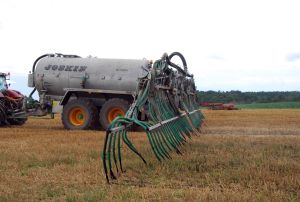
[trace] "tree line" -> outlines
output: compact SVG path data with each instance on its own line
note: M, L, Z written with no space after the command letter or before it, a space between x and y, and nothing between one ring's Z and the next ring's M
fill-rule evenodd
M200 103L203 102L218 102L227 103L231 102L238 103L260 103L281 102L300 102L300 91L285 91L263 92L252 92L230 91L197 91L197 98Z

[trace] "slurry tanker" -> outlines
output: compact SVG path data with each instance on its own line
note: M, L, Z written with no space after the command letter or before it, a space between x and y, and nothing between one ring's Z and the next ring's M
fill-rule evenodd
M95 129L101 127L106 130L108 126L117 116L124 116L130 105L133 101L139 84L139 79L145 77L151 66L151 62L145 59L138 60L128 59L104 59L93 57L82 58L76 55L50 54L46 54L37 58L28 77L28 86L34 88L27 101L26 109L28 115L37 116L43 116L48 114L57 112L58 107L54 104L58 102L62 109L62 123L66 129ZM32 96L36 90L39 96L39 101L33 101Z

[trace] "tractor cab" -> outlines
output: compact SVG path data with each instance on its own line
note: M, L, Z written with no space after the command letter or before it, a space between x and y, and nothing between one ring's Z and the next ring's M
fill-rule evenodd
M7 90L8 86L6 80L6 74L4 73L0 73L0 91L4 91Z

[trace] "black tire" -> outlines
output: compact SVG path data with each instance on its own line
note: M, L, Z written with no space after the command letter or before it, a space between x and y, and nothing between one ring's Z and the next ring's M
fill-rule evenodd
M16 118L14 119L10 119L6 120L10 123L8 124L15 125L21 125L25 124L25 123L27 120L27 118Z
M5 105L3 100L0 100L0 126L6 125L7 121L7 117Z
M129 104L126 100L118 98L112 98L105 102L100 111L100 115L99 116L101 125L104 130L108 130L107 129L111 122L108 117L110 112L115 109L118 108L118 109L123 111L125 116L125 114L129 108Z
M62 122L65 128L68 129L75 130L73 129L81 130L94 129L97 124L98 120L98 111L96 107L91 101L83 99L75 99L77 100L72 100L67 103L63 108L62 117Z

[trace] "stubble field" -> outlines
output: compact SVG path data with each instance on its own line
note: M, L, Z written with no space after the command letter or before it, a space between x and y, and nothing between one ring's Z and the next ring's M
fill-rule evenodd
M24 126L0 128L0 201L98 201L102 200L111 201L202 201L300 201L300 110L275 110L204 111L206 118L206 125L199 136L195 136L189 143L182 148L183 155L172 154L173 159L162 163L158 162L151 151L144 132L136 132L131 134L133 140L148 162L147 167L124 146L123 159L126 172L119 176L118 180L108 186L103 173L101 158L104 136L104 131L70 131L64 130L60 121L60 117L53 119L30 119Z

